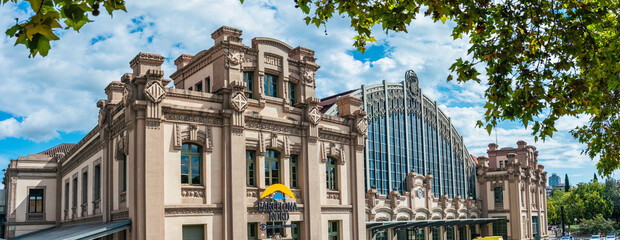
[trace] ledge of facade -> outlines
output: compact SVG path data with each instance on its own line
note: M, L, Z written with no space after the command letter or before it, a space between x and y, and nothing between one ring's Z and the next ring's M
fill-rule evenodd
M179 98L186 98L198 100L218 103L222 103L223 102L223 98L221 95L217 94L210 93L190 90L186 89L166 88L164 88L167 94L166 97Z
M72 158L75 153L82 150L83 147L95 137L95 136L99 134L100 129L99 125L97 125L79 142L62 158L60 162L62 166L66 165Z

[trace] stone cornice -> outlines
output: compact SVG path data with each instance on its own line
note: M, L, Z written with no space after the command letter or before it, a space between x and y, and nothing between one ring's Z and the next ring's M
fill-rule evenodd
M282 119L271 118L258 115L254 114L245 115L246 128L254 130L263 130L298 135L302 135L303 131L302 126L299 121Z
M211 215L222 214L222 208L218 206L177 206L173 207L165 207L164 212L166 216L185 216L190 215L194 216L199 215L197 216L206 215Z
M59 161L61 165L65 165L66 161L68 161L73 155L75 153L85 144L91 140L95 135L99 133L100 128L98 124L77 144L63 157L61 161Z
M76 160L70 161L62 166L61 171L61 176L63 176L69 172L72 171L83 162L87 160L103 148L103 143L100 138L100 136L98 136L94 139L86 146L80 151L76 153L74 159L78 159Z

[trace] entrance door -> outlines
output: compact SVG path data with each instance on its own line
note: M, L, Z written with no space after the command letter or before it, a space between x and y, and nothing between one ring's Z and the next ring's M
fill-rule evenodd
M537 216L532 216L532 230L533 236L535 240L540 240L539 227L539 217Z

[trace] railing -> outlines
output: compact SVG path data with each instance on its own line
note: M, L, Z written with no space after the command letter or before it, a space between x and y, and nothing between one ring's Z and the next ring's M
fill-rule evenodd
M81 206L81 216L84 217L88 215L88 203L83 203Z
M30 221L44 221L45 219L45 213L27 213L27 219Z
M72 209L72 218L75 219L77 218L77 206L73 206Z
M504 204L502 203L495 203L495 209L500 209L500 210L504 208Z
M328 190L327 193L327 199L331 199L340 200L340 192L338 191L334 191Z
M67 220L68 220L69 216L69 209L65 209L64 212L64 219Z
M95 215L99 213L100 213L100 204L101 200L99 199L97 200L96 200L92 202L93 204L93 215Z

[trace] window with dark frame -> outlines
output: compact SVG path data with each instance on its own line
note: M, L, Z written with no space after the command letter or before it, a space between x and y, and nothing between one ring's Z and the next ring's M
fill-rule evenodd
M72 207L77 207L78 203L78 178L76 177L74 178L73 179L73 190L72 194L73 198Z
M264 94L267 96L274 97L278 97L278 76L270 74L265 74L264 77Z
M331 240L340 240L340 230L339 221L328 221L328 239Z
M245 71L247 72L243 72L243 80L246 85L246 89L250 92L247 97L249 98L253 98L253 82L254 72L252 71Z
M495 187L494 190L495 203L503 203L503 191L502 187Z
M292 240L300 240L301 238L301 222L297 221L295 221L291 223L293 224L291 225L295 225L295 227L292 227L291 230L291 236Z
M326 181L327 189L337 191L338 189L338 180L337 163L336 159L331 157L327 157L326 166Z
M65 210L69 209L69 207L70 185L68 181L65 184Z
M299 166L298 163L298 155L291 155L290 158L290 187L293 188L299 188L298 177Z
M256 185L256 152L252 150L247 150L246 153L246 186L251 187L255 187Z
M181 184L198 185L202 185L202 147L196 144L190 143L186 143L182 145L181 158Z
M258 223L254 222L250 222L249 224L248 222L248 240L258 240Z
M31 213L43 213L43 207L44 201L43 203L44 197L44 189L29 189L29 195L28 202L29 200L28 208L28 212Z
M271 227L269 226L276 226L283 225L283 223L281 222L267 222L266 225L267 225L266 232L266 237L269 238L273 237L276 233L279 233L282 238L283 228L279 228Z
M88 172L83 172L82 175L82 180L83 178L82 185L82 204L86 204L88 200Z
M297 103L296 92L297 85L296 84L292 82L288 82L289 94L290 102L290 106L294 106Z
M196 91L202 92L203 90L202 86L203 88L202 82L200 82L196 84L195 87Z
M121 185L122 192L126 192L127 188L127 156L124 154L123 153L121 157L121 161L120 165L121 171L120 175L122 186Z
M94 200L100 200L101 195L100 190L101 192L101 169L100 164L99 164L94 167Z
M212 92L212 89L210 77L208 77L205 79L206 89L205 87L205 92L210 93Z
M280 162L280 153L274 150L267 150L265 156L265 182L266 186L269 186L273 184L280 183L280 169L281 171Z

